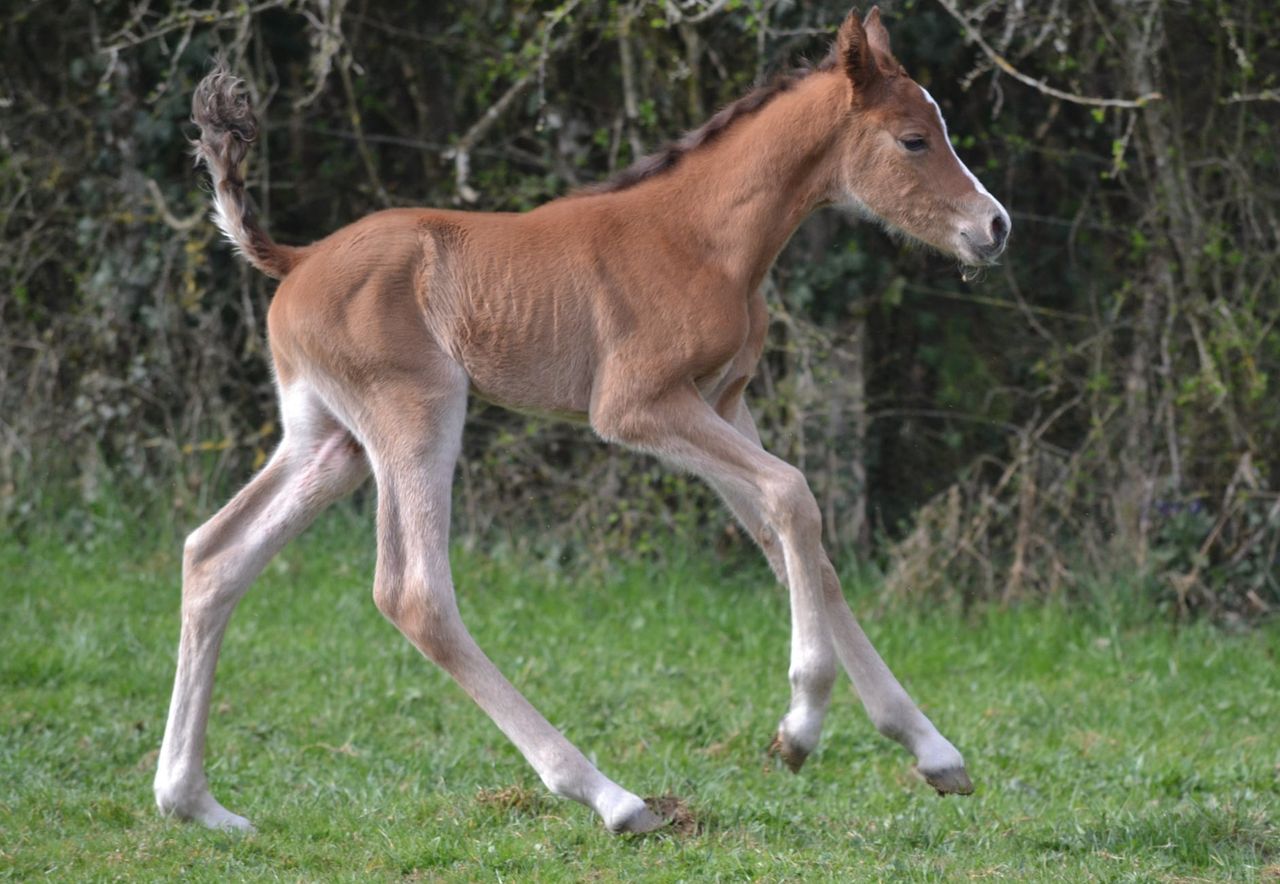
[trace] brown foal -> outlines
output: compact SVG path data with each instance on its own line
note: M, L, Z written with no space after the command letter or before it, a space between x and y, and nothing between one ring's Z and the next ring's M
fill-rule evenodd
M406 209L378 212L304 248L276 244L256 222L245 199L240 167L257 126L240 83L219 66L195 91L196 151L214 178L216 222L251 264L281 281L267 318L284 433L271 461L227 506L188 537L184 553L181 636L176 681L155 783L160 810L219 828L250 828L212 798L202 766L207 718L219 646L233 608L268 560L325 508L373 474L377 485L377 562L373 593L378 608L423 654L447 670L518 748L550 790L590 806L612 831L647 831L663 824L641 799L608 779L510 684L476 644L459 618L447 554L451 488L469 392L511 408L586 420L599 436L701 476L720 493L789 589L791 610L790 705L778 728L774 747L795 771L817 744L839 662L849 675L876 728L914 753L920 774L941 793L972 791L961 756L912 702L858 626L820 541L820 510L801 472L764 450L742 395L762 353L768 319L760 285L773 260L801 221L818 206L840 203L974 266L989 263L1002 252L1010 226L1007 213L955 156L937 105L894 59L877 9L864 19L849 15L826 62L756 90L668 148L602 185L518 215Z

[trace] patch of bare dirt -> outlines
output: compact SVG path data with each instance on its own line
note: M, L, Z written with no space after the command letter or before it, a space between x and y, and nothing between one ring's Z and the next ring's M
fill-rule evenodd
M689 837L701 834L702 826L684 800L674 795L665 795L644 798L646 806L654 813L668 822L667 826L657 832L667 833L680 837Z

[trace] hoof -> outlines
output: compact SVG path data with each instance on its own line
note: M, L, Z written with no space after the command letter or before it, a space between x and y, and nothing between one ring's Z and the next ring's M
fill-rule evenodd
M792 773L798 773L804 765L809 753L790 743L780 727L766 751L770 757L779 757Z
M974 787L964 767L955 767L932 771L926 771L916 767L915 771L925 782L936 790L941 797L950 794L968 795L974 793Z
M645 801L637 809L613 825L608 827L610 831L616 834L647 834L666 827L671 821L656 813L649 806L650 801Z
M231 812L225 808L206 791L198 791L194 794L185 796L157 795L157 804L162 815L195 822L214 830L249 833L257 831L248 819Z

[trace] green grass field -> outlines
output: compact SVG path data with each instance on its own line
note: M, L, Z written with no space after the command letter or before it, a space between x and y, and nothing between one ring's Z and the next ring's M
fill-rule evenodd
M1275 623L1238 636L1202 623L1175 629L1159 617L1082 615L1055 605L961 617L941 612L900 612L863 618L868 631L914 696L966 756L979 791L968 799L940 799L910 774L908 756L874 732L845 682L839 685L822 746L797 777L763 754L787 699L787 600L761 567L706 562L667 567L621 565L590 579L525 559L458 552L454 566L464 615L482 645L521 689L613 778L641 795L675 794L686 800L701 830L643 838L610 837L584 807L550 797L496 728L382 619L371 602L372 544L366 524L338 514L283 554L237 610L223 652L210 729L209 774L216 797L259 827L250 837L213 833L157 816L150 784L171 686L178 627L178 543L105 543L90 551L45 541L26 548L0 541L0 878L73 880L658 880L1187 880L1280 878L1280 630ZM849 586L856 610L870 606L875 593ZM691 558L707 544L688 540Z

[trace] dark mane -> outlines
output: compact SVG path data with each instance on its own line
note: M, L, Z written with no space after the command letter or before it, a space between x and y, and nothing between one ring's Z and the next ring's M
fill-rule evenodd
M816 66L807 65L779 73L767 82L722 108L700 126L653 153L641 158L606 180L577 189L576 194L587 195L613 193L625 190L659 175L675 167L684 156L713 141L738 120L753 113L815 72L830 70L835 66L836 58L833 52Z

